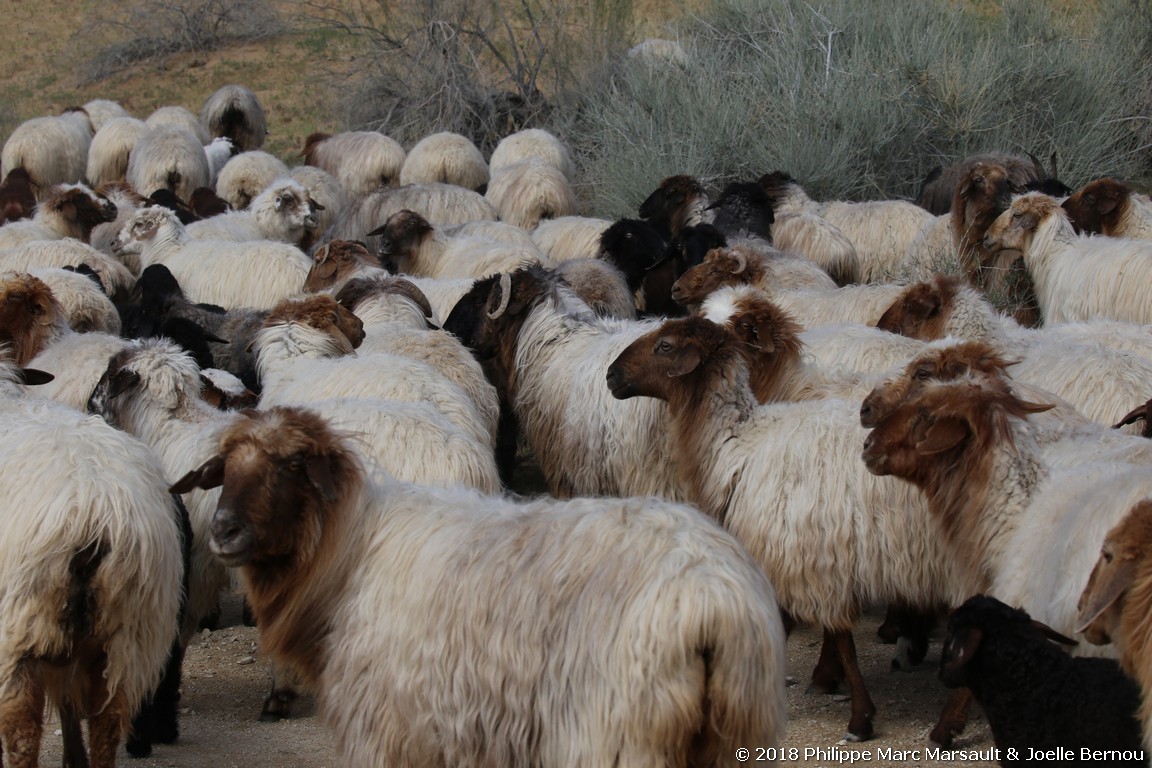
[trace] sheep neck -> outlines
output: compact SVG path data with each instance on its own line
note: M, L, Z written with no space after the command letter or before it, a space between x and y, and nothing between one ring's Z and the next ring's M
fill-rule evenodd
M1152 603L1152 557L1141 561L1135 578L1125 594L1119 622L1119 630L1112 639L1118 646L1122 667L1127 674L1139 682L1143 694L1138 715L1143 725L1143 740L1146 748L1152 748L1152 697L1149 693L1152 689L1152 646L1152 613L1147 609Z
M1019 526L1029 503L1037 488L1047 474L1029 434L1004 424L991 431L997 435L984 445L969 445L958 455L925 471L920 480L928 498L931 510L940 518L946 534L961 553L960 560L974 577L977 590L987 590L1006 559L1006 549L1012 536Z
M438 230L432 230L423 237L419 244L410 252L408 266L398 265L400 272L407 273L412 275L429 277L436 276L440 264L448 244L447 238Z
M373 516L364 514L364 475L342 463L338 473L337 487L341 489L340 498L320 510L315 499L310 499L305 514L322 515L321 537L313 551L287 562L241 566L241 572L249 599L260 630L262 644L272 656L296 670L310 687L316 688L327 662L327 640L333 628L338 602L334 597L343 594L353 574L354 564L359 561L358 552L371 533L354 529Z
M722 523L726 519L728 500L739 473L731 470L724 472L717 467L725 455L719 448L739 435L741 425L750 419L757 404L749 383L747 365L732 349L726 354L716 354L694 373L686 375L670 393L668 402L676 432L676 464L689 499L696 503L705 513ZM725 482L717 483L714 478L725 477Z
M1110 236L1144 240L1152 240L1152 201L1134 194L1129 196L1123 204L1123 209L1115 225L1110 231L1106 230L1103 234Z

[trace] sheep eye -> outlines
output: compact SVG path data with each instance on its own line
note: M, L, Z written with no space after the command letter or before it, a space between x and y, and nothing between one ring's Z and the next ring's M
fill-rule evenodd
M982 185L985 181L984 177L982 176L975 176L973 179L974 183Z
M930 378L932 372L930 367L925 366L917 368L914 374L914 377L919 380L924 380Z
M1102 554L1102 558L1105 563L1111 563L1113 560L1113 554L1105 550Z
M658 342L657 347L657 351L663 352L667 352L671 351L672 347L671 343L668 341L663 339Z

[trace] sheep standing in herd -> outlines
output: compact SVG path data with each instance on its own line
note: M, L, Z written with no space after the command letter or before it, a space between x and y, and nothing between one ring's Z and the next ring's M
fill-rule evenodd
M84 109L71 109L58 116L49 116L33 118L18 125L9 136L0 151L0 167L7 170L22 167L30 176L39 200L47 199L52 187L59 184L75 184L83 181L87 163L87 158L94 131L91 121Z
M24 393L19 383L25 380L19 369L7 361L0 362L0 417L4 422L4 439L0 445L0 480L5 490L0 505L0 691L0 744L5 764L13 768L36 768L38 762L46 702L59 711L65 765L112 766L135 711L159 680L175 636L182 591L181 532L161 467L153 455L138 441L81 412ZM81 719L89 720L87 750L81 732Z
M39 203L33 218L0 226L0 249L7 249L34 241L72 238L87 243L94 228L101 223L112 221L116 215L115 206L83 184L67 184L53 187L47 197Z
M315 133L308 136L301 154L306 165L317 167L330 173L340 181L349 196L353 198L398 185L400 173L405 161L405 153L402 146L393 139L378 132L355 131L335 134Z
M783 632L770 585L733 540L690 508L649 500L537 501L521 505L464 491L367 481L355 455L320 419L303 410L280 408L247 416L221 438L219 453L175 483L174 492L221 486L220 502L212 524L212 549L225 563L240 568L266 651L294 667L319 694L323 715L335 732L340 759L345 765L411 764L704 766L733 764L738 744L778 745L783 731ZM561 644L540 643L542 634Z
M159 189L166 189L172 192L182 201L188 201L194 189L209 185L211 175L208 159L203 146L194 135L180 128L153 128L143 134L132 149L128 159L126 179L135 191L146 197Z
M1085 234L1101 234L1108 237L1123 237L1144 240L1152 240L1152 202L1147 195L1139 195L1127 184L1112 178L1101 178L1088 183L1061 203L1076 231Z
M200 120L211 136L227 138L241 152L260 149L267 133L264 110L257 96L249 88L235 84L222 86L206 99L200 111Z
M483 194L489 181L489 168L480 151L471 140L462 135L450 132L441 132L426 136L408 151L399 175L399 185L430 183L453 184Z

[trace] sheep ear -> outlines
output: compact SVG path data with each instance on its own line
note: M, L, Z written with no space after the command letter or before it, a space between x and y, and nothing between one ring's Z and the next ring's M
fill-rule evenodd
M283 208L284 202L284 197L277 196L274 202L274 210L278 212Z
M18 380L21 384L32 386L45 384L54 380L54 375L41 370L29 368L19 368L17 375Z
M1030 211L1022 216L1019 221L1019 225L1022 229L1029 230L1034 230L1038 223L1038 218L1036 214Z
M1078 620L1077 632L1083 633L1094 621L1114 604L1132 584L1136 575L1136 560L1128 558L1114 558L1112 562L1098 561L1089 579L1088 584L1082 597Z
M126 369L121 369L115 373L109 383L107 398L109 401L117 397L130 389L139 385L140 381L140 376L138 372Z
M971 628L953 632L948 639L942 653L941 675L955 674L968 664L975 655L982 640L983 632L977 628Z
M78 211L76 206L70 199L62 203L58 208L68 222L76 222L78 215Z
M932 422L921 439L916 443L916 452L921 455L933 455L952 449L969 437L970 432L967 422L956 418L941 418Z
M1107 215L1113 212L1118 206L1120 201L1116 198L1111 196L1101 198L1097 201L1095 207L1098 214Z
M184 494L196 488L208 490L223 485L225 462L222 456L217 455L209 459L199 467L187 473L169 488L169 492L175 494Z
M699 349L694 346L680 348L677 352L671 366L667 372L667 377L677 377L685 375L696 369L702 361L702 356Z
M1113 430L1148 418L1148 411L1149 403L1137 407L1122 418L1119 422L1112 426Z
M325 502L332 503L337 499L336 488L330 468L328 456L313 456L308 459L305 469L309 481L321 496Z
M1079 645L1078 641L1067 637L1052 628L1046 624L1035 619L1031 619L1031 623L1034 628L1050 640L1062 645L1073 646Z
M366 233L366 237L373 237L383 235L387 227L386 223Z
M225 393L215 385L212 381L202 374L200 375L201 389L200 393L203 400L214 408L222 409L226 398Z

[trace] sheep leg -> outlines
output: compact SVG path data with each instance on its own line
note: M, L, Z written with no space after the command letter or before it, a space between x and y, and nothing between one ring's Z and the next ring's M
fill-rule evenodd
M92 695L90 699L90 711L94 712L89 718L89 732L91 768L115 768L117 750L129 724L129 710L122 693L117 692L109 701L107 690L100 672L92 674Z
M178 710L183 661L186 649L179 638L173 644L163 675L157 688L145 701L133 721L126 743L126 751L133 757L146 757L151 754L153 744L158 743L172 744L177 740L179 733L179 719Z
M843 667L851 698L851 713L844 741L849 742L867 741L874 735L872 721L876 708L868 692L858 665L858 661L853 637L850 630L840 630L831 634L837 649L840 663Z
M891 668L895 670L910 671L921 663L926 656L929 643L929 635L936 622L937 611L933 608L925 609L902 603L890 604L885 621L893 621L897 647L896 654L891 662Z
M836 692L845 675L844 668L840 661L838 648L834 633L825 628L819 657L812 673L811 681L806 692L811 693L831 694Z
M88 768L89 764L87 752L83 739L81 725L81 718L72 702L66 702L61 705L60 710L62 741L62 762L63 768Z
M967 721L968 713L973 697L971 690L966 688L959 688L951 692L944 706L937 724L930 733L931 743L942 748L947 748L952 745L954 737L963 731Z
M274 663L272 669L273 683L271 692L264 701L259 720L263 722L277 722L282 719L290 717L292 705L298 697L298 681L295 674L287 668Z
M42 686L26 677L13 700L6 709L10 712L4 724L6 732L5 746L9 757L9 768L38 768L45 700L45 694Z

